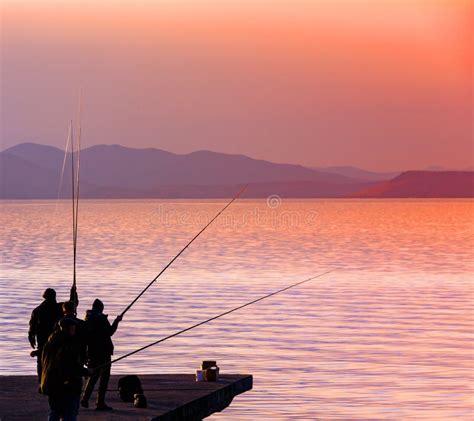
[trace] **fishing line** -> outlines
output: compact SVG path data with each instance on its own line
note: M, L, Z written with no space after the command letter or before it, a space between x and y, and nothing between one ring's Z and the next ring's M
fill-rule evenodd
M57 213L57 210L61 192L62 188L65 169L67 158L69 147L71 136L72 126L72 122L71 120L69 128L68 133L65 150L62 167L59 185L58 190L57 198L56 202L55 213Z

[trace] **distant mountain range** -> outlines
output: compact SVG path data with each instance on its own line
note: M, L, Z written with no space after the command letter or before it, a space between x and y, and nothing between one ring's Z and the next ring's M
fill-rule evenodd
M234 155L205 151L199 151L187 154L176 154L157 149L136 149L115 145L99 145L84 149L81 153L81 197L88 198L223 198L232 196L243 183L249 185L244 197L252 198L267 197L274 194L284 197L450 197L473 197L473 172L435 172L375 173L352 167L307 168L299 165L279 164L263 160L258 160L242 155ZM49 199L57 197L61 169L63 164L64 152L54 147L30 143L24 143L0 152L0 199ZM70 196L70 157L67 158L65 172L65 179L62 197Z
M369 181L377 181L388 180L394 178L402 172L374 172L361 169L356 167L350 166L334 166L332 167L312 167L312 169L329 173L342 175L348 177L360 180Z
M474 172L470 171L408 171L401 174L391 180L379 183L353 195L353 197L366 198L405 198L409 197L424 198L440 197L447 198L465 198L474 197Z

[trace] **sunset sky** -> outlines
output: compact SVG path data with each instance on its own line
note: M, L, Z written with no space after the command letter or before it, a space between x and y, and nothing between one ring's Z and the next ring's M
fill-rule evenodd
M1 47L1 149L27 140L64 147L68 121L76 114L78 90L82 90L84 106L83 117L84 146L115 143L137 147L155 147L179 153L201 149L246 154L257 158L315 166L354 165L373 170L401 170L439 165L457 169L473 166L472 119L473 113L472 46L473 12L471 0L115 0L90 1L86 0L3 0Z

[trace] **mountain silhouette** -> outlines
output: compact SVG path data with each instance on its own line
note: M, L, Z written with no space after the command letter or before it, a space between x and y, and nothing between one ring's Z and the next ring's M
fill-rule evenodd
M352 166L333 166L329 167L311 167L315 170L333 174L338 174L347 177L365 181L379 181L392 179L401 173L401 171L397 172L377 172L369 171L359 168Z
M369 181L379 175L352 167L331 167L343 168L346 173L359 174L359 178L307 168L299 165L273 163L244 156L205 151L199 151L187 154L176 154L158 149L137 149L114 145L98 145L84 149L81 153L81 198L223 198L231 196L244 184L249 185L244 197L260 198L275 194L286 197L461 197L472 195L472 173L468 172L417 172L404 173L388 181L381 182ZM60 174L65 152L54 147L31 143L24 143L10 148L0 153L0 199L53 199L57 197ZM69 197L71 190L70 182L71 166L69 154L66 163L64 185L60 197Z
M435 197L450 198L467 198L474 197L474 172L470 171L407 171L388 181L379 183L352 195L353 197L366 198L431 198Z
M279 164L267 161L253 159L243 155L234 155L205 151L199 151L187 154L176 154L158 149L136 149L115 145L99 145L84 149L81 153L81 193L83 197L229 197L239 185L250 184L247 194L253 194L258 197L276 193L275 189L289 196L293 191L306 197L310 197L322 195L332 197L348 194L358 188L367 187L366 183L344 176L316 171L299 165ZM1 198L56 198L60 174L64 157L64 151L54 147L24 142L0 153L2 169L2 185ZM67 180L71 171L70 153L66 160L65 176ZM69 183L65 183L64 196L69 190ZM29 185L26 180L35 180Z

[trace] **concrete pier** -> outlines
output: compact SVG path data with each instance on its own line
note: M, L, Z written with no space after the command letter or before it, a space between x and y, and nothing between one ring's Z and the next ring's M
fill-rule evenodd
M117 384L120 375L113 375L110 382L107 403L115 409L110 412L95 412L95 392L90 400L90 409L80 409L79 420L146 420L167 421L176 420L191 421L200 420L216 412L222 411L231 403L234 397L252 389L252 375L221 375L218 382L196 382L193 374L170 374L152 375L139 375L149 407L145 409L134 408L132 403L126 403L119 400ZM48 408L47 397L38 393L37 388L37 378L33 376L0 376L0 421L17 420L47 420Z

